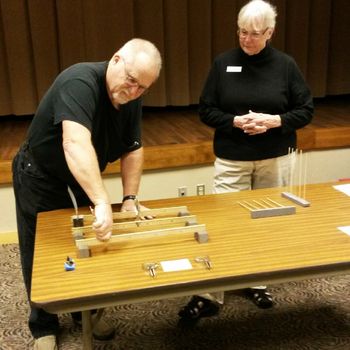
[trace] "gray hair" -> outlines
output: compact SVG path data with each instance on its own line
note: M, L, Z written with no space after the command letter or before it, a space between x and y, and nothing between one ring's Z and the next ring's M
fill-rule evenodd
M152 69L159 75L162 65L162 59L159 51L154 44L147 40L138 38L134 38L125 43L118 51L121 55L128 57L130 61L134 61L140 59L145 59L150 62L150 66L148 68Z
M275 7L266 1L260 0L252 0L240 9L237 22L239 28L242 28L256 30L261 30L267 28L275 28L277 12Z

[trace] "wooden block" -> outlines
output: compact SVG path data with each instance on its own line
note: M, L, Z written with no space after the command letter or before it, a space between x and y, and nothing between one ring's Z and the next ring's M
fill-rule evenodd
M83 239L84 237L84 233L82 228L75 228L72 233L73 233L73 237L75 240L79 239Z
M196 216L187 216L189 217L184 217L185 221L186 219L185 224L186 226L195 225L197 224L197 221Z
M77 257L80 258L87 258L91 256L91 252L88 246L89 245L84 245L82 244L78 246Z
M295 214L297 209L293 206L284 206L282 207L270 208L254 210L251 210L251 218L255 219L256 218L279 216Z
M206 230L203 231L195 232L195 238L198 242L199 243L207 243L208 241L208 234Z
M304 199L289 192L283 192L281 193L282 197L286 198L301 206L306 207L310 206L310 202Z

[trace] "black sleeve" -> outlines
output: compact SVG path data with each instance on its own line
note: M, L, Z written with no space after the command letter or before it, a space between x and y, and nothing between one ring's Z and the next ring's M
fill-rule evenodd
M134 103L134 107L131 113L132 114L129 119L128 132L123 135L124 142L123 142L126 147L125 152L131 152L136 150L142 147L142 109L140 100L136 100Z
M199 113L201 121L207 125L211 127L228 133L232 133L233 124L233 120L234 116L230 113L226 113L220 109L220 62L215 61L210 71L204 86L202 93L200 97L199 106Z
M288 69L288 85L289 89L288 94L288 99L289 105L288 112L281 114L282 128L282 133L288 133L293 132L297 129L301 128L310 123L312 119L314 109L312 96L310 90L305 81L302 74L293 58L291 60Z
M97 100L92 88L85 82L79 79L72 79L66 82L60 88L56 95L54 106L54 120L55 124L62 122L64 120L69 120L74 121L83 125L91 131L94 114L96 110Z
M123 113L123 118L125 122L123 129L123 136L122 134L124 148L123 153L131 152L136 150L142 147L142 108L141 99L139 99L130 102L129 108L124 108L122 105Z

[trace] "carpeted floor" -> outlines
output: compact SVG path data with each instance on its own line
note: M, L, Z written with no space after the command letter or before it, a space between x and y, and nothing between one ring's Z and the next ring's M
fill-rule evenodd
M214 317L203 319L192 329L184 329L177 326L177 311L187 302L188 298L182 298L119 306L107 310L106 317L118 330L114 340L109 342L94 341L94 350L182 350L186 349L201 350L310 350L350 350L350 315L349 290L350 276L335 276L322 279L316 279L270 286L270 290L276 299L274 308L267 310L258 309L238 291L226 293L226 302L220 314ZM24 291L19 261L18 244L0 245L0 276L1 280L0 311L0 350L21 350L32 349L33 341L27 327L28 306ZM60 317L62 330L59 340L59 350L82 350L81 330L73 325L69 315L63 313Z

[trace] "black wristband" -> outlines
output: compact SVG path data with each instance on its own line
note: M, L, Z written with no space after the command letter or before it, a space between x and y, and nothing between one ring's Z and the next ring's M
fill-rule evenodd
M135 195L126 195L125 197L124 195L122 202L126 201L127 200L136 200L137 198L137 196Z

